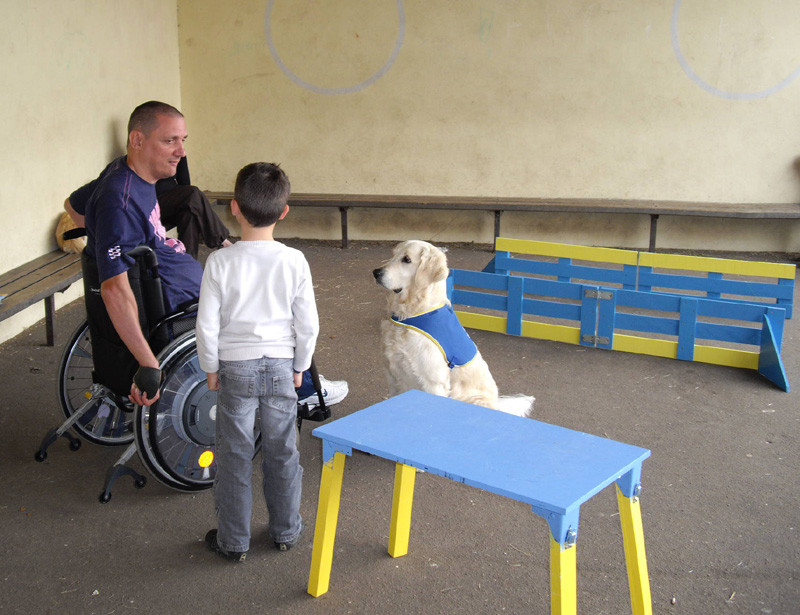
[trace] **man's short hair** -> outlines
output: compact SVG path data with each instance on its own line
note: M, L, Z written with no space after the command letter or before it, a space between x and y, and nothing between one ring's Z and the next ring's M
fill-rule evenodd
M289 198L291 187L288 177L278 164L259 162L255 162L243 167L237 175L234 191L234 196L245 219L254 227L263 227L272 225L280 219Z
M172 117L183 117L183 115L178 109L171 105L158 101L148 101L136 107L131 114L128 124L128 136L134 130L140 130L146 137L157 127L158 123L157 115L164 115Z

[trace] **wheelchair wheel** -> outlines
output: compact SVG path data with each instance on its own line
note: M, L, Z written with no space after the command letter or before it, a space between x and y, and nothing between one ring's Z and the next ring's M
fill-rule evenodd
M212 486L216 472L214 453L217 393L208 389L205 373L200 368L196 350L194 332L190 331L178 338L164 349L158 357L164 377L161 387L159 400L150 407L137 407L134 428L139 455L145 465L157 480L170 487L182 491L199 491Z
M64 415L69 418L81 407L92 400L90 389L93 383L92 347L88 329L88 324L85 320L75 331L65 349L59 366L58 383L58 397ZM72 426L78 435L93 443L107 446L126 445L133 441L132 416L121 407L124 402L109 394L94 397L93 406Z

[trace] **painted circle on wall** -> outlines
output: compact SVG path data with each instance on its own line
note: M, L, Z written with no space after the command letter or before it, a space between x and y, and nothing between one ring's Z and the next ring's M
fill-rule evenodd
M718 97L731 100L752 100L766 97L779 91L786 87L800 76L800 66L796 67L789 75L771 87L756 91L746 92L740 92L723 90L712 85L698 75L685 56L681 48L678 27L679 16L682 0L675 0L673 8L671 24L671 39L673 50L680 65L689 78L704 90ZM750 6L748 10L753 10Z
M396 60L398 56L403 43L405 28L405 15L402 0L395 0L396 4L398 19L397 37L393 49L389 58L379 69L366 79L353 85L342 87L326 87L314 84L298 76L284 61L278 51L274 39L272 29L272 19L275 0L268 0L265 21L265 32L267 44L274 60L284 74L297 85L319 94L346 94L358 92L370 86L388 72Z

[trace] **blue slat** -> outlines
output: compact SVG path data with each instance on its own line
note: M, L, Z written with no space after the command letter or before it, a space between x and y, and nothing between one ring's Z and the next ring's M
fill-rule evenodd
M496 310L505 311L507 304L507 299L505 295L495 295L473 291L466 291L455 288L451 300L452 304Z
M696 338L704 340L711 340L734 343L754 345L760 345L761 330L756 328L726 324L707 323L701 321L697 323Z
M524 282L524 292L527 294L558 298L578 301L582 301L582 286L578 284L565 282L561 282L550 280L523 278Z
M612 349L614 332L616 325L616 291L611 290L611 299L601 298L598 302L597 335L598 339L596 345L598 348ZM607 342L600 341L604 338L608 339Z
M622 284L635 284L636 274L635 266L625 266L621 269L616 269L583 265L576 265L568 258L561 258L556 262L500 257L496 257L494 263L495 272L506 271L535 275L556 277L560 281L568 281L577 279L598 282Z
M793 289L785 285L740 280L718 279L707 277L678 275L646 272L642 266L639 273L640 289L643 285L667 289L678 289L756 297L792 299ZM656 292L665 292L660 290Z
M648 333L655 333L673 336L677 336L679 332L678 325L678 320L674 318L668 318L618 312L616 314L616 329L628 331Z
M523 307L523 279L517 276L509 276L507 319L506 326L508 334L515 335L521 335L521 331Z
M509 276L457 269L451 269L451 274L454 278L454 284L460 286L470 286L495 290L506 290L508 285L508 280Z
M584 341L584 336L595 337L597 329L597 307L598 299L587 293L587 291L599 291L599 286L580 285L583 297L581 307L580 330L580 345L594 346L595 342Z
M776 340L772 330L770 317L765 316L763 322L763 331L759 361L758 372L771 381L784 391L789 392L790 388L786 374L780 355L780 345L776 343Z
M695 334L697 325L698 301L694 299L684 298L681 302L678 343L676 357L681 360L685 360L690 361L694 359Z
M581 305L562 303L552 301L536 300L526 298L523 303L523 310L524 314L578 321L580 321L581 315Z

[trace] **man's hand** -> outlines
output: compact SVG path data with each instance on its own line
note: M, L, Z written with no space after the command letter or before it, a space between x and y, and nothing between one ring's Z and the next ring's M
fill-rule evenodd
M146 393L140 390L134 382L131 387L129 398L134 404L142 406L150 406L158 400L160 396L160 392L157 390L155 396L151 399L147 397Z

